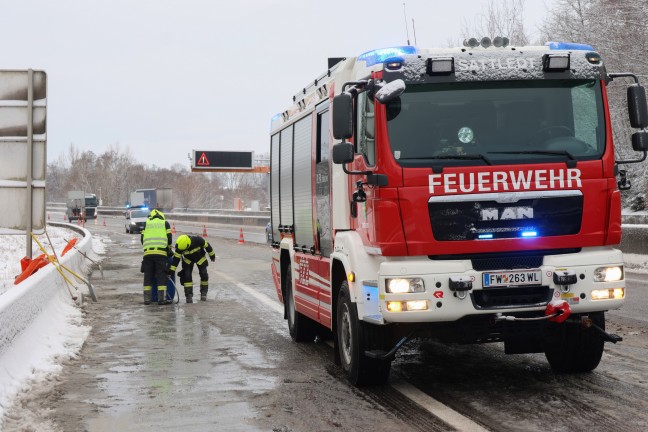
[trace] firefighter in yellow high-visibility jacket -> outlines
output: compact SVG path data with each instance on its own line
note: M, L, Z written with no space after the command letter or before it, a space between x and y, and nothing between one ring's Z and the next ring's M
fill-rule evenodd
M192 273L194 264L197 265L200 277L200 295L201 301L207 301L208 284L207 255L213 263L215 260L215 253L212 247L204 238L197 236L192 236L182 235L177 238L172 262L169 268L169 275L173 276L180 261L182 260L182 268L179 272L180 281L184 287L186 303L193 303L193 286Z
M152 294L153 278L156 278L158 304L162 305L172 303L166 297L166 283L167 277L168 257L171 253L172 237L172 232L170 224L165 218L164 214L157 209L153 209L150 213L146 221L145 227L141 234L141 241L143 248L142 272L144 273L143 289L144 299L144 304L150 304L152 300Z

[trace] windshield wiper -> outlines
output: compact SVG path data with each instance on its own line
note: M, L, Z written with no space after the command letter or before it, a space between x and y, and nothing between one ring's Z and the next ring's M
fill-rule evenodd
M521 151L503 151L487 152L494 154L527 154L548 155L565 156L572 160L576 160L568 151L564 150L557 150L553 151L549 150L528 150L524 151L520 150Z
M411 157L401 158L398 160L405 160L428 159L438 159L461 160L482 160L488 164L488 165L492 165L492 162L485 156L481 154L468 154L466 155L436 155L416 157Z

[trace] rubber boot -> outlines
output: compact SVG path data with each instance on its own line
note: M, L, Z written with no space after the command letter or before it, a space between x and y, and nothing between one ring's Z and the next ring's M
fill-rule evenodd
M207 297L208 287L203 286L200 288L201 298L200 296L201 301L206 301L207 299Z
M166 290L158 290L158 305L164 305L169 304L167 300L166 299Z
M193 303L193 288L189 288L185 287L185 291L186 303Z
M151 303L152 299L152 291L150 290L146 290L143 292L144 298L144 303L145 305L149 305Z

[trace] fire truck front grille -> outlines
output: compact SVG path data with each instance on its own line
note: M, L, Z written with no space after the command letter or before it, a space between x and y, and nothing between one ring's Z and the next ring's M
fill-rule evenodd
M437 241L458 241L490 239L518 238L528 235L540 237L572 235L580 232L583 207L583 195L573 195L566 196L541 196L519 200L513 203L499 202L492 198L480 200L431 200L428 205L433 235Z
M531 286L529 287L499 288L475 290L471 293L471 299L476 309L499 309L515 307L525 307L544 306L552 299L553 290L546 286Z
M474 270L481 271L505 269L514 269L539 268L543 263L544 255L537 255L535 256L521 256L481 257L472 259L472 265Z

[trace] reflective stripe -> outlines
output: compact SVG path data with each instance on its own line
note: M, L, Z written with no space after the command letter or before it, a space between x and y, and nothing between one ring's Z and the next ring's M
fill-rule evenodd
M152 290L152 286L144 286L143 289L143 291L150 291Z
M204 256L199 260L197 261L197 265L199 265L199 266L206 262L206 257Z
M167 255L168 254L164 251L156 250L145 250L143 254L144 256L157 255L166 257Z

